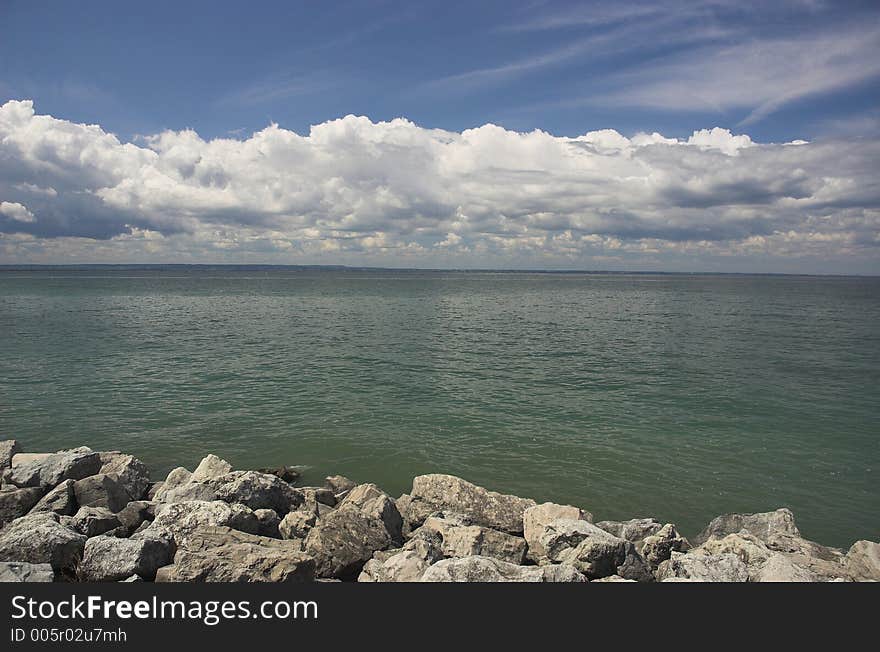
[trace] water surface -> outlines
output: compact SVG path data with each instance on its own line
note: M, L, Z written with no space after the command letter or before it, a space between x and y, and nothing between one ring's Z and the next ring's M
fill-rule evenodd
M159 268L9 269L0 272L0 438L16 437L31 451L86 444L97 449L123 449L142 458L160 479L174 465L193 467L206 452L217 453L238 467L308 464L308 482L334 472L377 483L395 495L406 491L414 474L448 472L501 491L584 506L601 519L650 515L675 522L691 535L718 513L792 507L806 536L842 547L859 538L880 539L880 399L880 279L818 277L500 273L163 267Z

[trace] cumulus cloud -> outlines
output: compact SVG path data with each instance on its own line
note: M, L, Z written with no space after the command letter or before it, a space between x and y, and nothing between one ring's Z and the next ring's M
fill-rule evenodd
M424 128L404 119L375 123L364 117L350 116L316 125L304 136L273 124L245 139L203 139L193 130L167 131L128 144L95 125L83 125L36 113L31 101L11 101L0 107L0 193L4 208L0 224L0 260L102 259L267 262L353 262L393 265L603 266L637 260L656 267L671 257L761 255L876 260L880 238L880 189L874 175L880 161L880 143L875 140L763 144L721 128L696 131L685 140L654 133L627 137L613 130L593 131L571 139L542 132L518 133L490 124L458 133Z
M0 214L13 220L26 223L35 222L36 220L33 214L28 210L26 206L16 202L8 202L4 201L0 203Z

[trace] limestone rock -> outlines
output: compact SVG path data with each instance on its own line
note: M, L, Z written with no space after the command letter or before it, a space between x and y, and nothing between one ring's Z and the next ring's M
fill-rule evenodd
M74 569L81 558L86 537L60 524L56 514L49 512L35 515L28 515L12 521L0 533L0 561L28 562L34 564L49 563L56 572L69 572Z
M298 489L300 490L304 496L305 502L316 502L331 507L336 506L338 500L336 495L331 490L324 487L302 487Z
M47 563L39 563L35 564L24 562L0 562L0 583L7 583L20 582L25 583L50 582L54 582L54 572L51 565Z
M321 517L308 533L303 546L304 551L315 559L317 576L326 578L353 579L357 577L365 563L372 558L374 552L392 547L400 540L400 518L392 500L372 487L362 485L364 489L359 491L350 502L351 492L338 508Z
M781 553L774 553L764 562L754 569L749 568L749 581L756 582L816 582L821 580L817 574L795 563L787 556Z
M785 534L800 537L800 532L796 526L793 513L788 508L781 508L771 512L748 514L733 513L720 516L712 520L708 525L694 540L695 545L700 545L712 537L721 538L744 529L763 541L767 542L772 535L779 534Z
M454 511L465 515L472 519L474 524L518 535L523 534L523 515L525 510L536 505L533 500L498 493L473 484L455 476L440 474L429 474L414 478L410 498L407 502L407 512L406 517L412 527L420 525L431 513L442 510Z
M615 536L586 521L580 520L560 519L545 526L538 540L546 552L548 559L553 562L571 564L591 579L617 574L620 567L630 558L627 570L633 570L632 566L636 563L636 551L631 543Z
M304 539L315 525L318 518L318 514L316 509L310 509L304 508L299 510L288 512L280 522L278 528L281 538L289 540L292 539Z
M153 520L155 516L155 502L143 501L130 501L116 516L128 535L135 532L142 524Z
M618 575L613 575L593 580L595 582L636 582L636 580L628 579L622 577Z
M271 509L280 515L285 514L301 505L304 500L303 493L278 477L274 475L250 471L228 473L212 479L209 484L215 487L217 498L227 502L244 504L252 509ZM193 478L197 477L194 472Z
M64 480L54 488L44 495L32 509L30 513L49 512L53 512L59 515L71 516L76 512L78 507L75 499L74 480Z
M12 459L14 455L20 452L20 443L16 440L12 439L10 440L4 440L0 441L0 469L12 468Z
M168 582L293 582L314 580L315 560L301 552L296 542L254 536L223 527L205 527L193 532L186 547L177 551L172 565L159 569L155 581Z
M639 543L647 537L655 535L663 528L663 524L655 518L638 518L625 521L603 521L596 523L598 527L606 531L619 538L624 539L633 543Z
M189 502L163 504L158 506L155 518L149 525L138 530L131 538L161 538L173 541L179 547L185 547L190 536L196 531L205 526L224 526L250 533L256 533L259 529L259 523L253 511L243 505L226 503L222 501L187 501Z
M129 501L129 494L116 476L112 474L96 474L76 481L73 487L77 504L81 507L87 506L94 507L104 507L115 513L124 508Z
M80 447L34 459L20 464L13 464L12 472L10 478L11 483L21 487L54 487L64 480L68 479L79 480L97 473L100 469L101 463L99 454L86 447Z
M444 557L485 556L516 564L522 564L525 558L527 544L523 538L481 526L469 524L469 519L431 516L427 518L419 530L434 531L440 538L440 548Z
M276 512L271 509L255 509L254 513L257 520L257 535L273 538L281 538L279 527L281 520Z
M427 569L421 577L420 582L530 582L534 583L547 582L583 582L587 580L571 566L522 566L501 561L490 557L471 556L462 558L446 559L438 562Z
M127 493L130 501L136 501L144 498L150 485L150 478L148 469L141 461L131 455L125 454L117 451L100 453L102 465L98 473L115 475Z
M352 490L358 484L344 476L338 475L334 475L325 477L324 486L337 496L344 494Z
M171 561L173 548L168 540L153 538L120 538L109 536L96 536L86 541L83 558L78 569L78 575L81 580L97 582L118 581L136 575L144 579L153 579L158 568L166 565Z
M661 581L667 581L672 578L706 582L746 582L749 578L747 565L734 553L710 554L678 553L674 552L669 560L662 562L658 568L656 578Z
M685 552L690 548L688 540L680 535L673 524L668 523L654 533L643 538L637 546L647 563L654 569L671 557L672 552Z
M6 523L11 521L24 515L35 506L43 495L43 490L39 487L35 487L19 488L14 485L0 488L0 527Z
M855 581L880 581L880 543L864 540L860 540L853 544L847 553L844 562L847 571Z
M165 480L157 484L153 491L153 495L150 499L156 501L175 502L171 500L165 501L165 494L173 489L190 482L192 475L185 467L176 467L169 472Z
M592 515L576 507L547 502L526 509L523 514L524 537L528 545L528 557L537 563L546 558L546 553L539 540L545 526L554 521L562 519L592 521Z
M232 465L211 453L203 458L192 474L190 481L195 482L204 482L210 480L216 479L232 471Z
M299 480L300 474L298 468L291 466L281 466L279 467L274 467L257 469L257 472L273 475L288 483L292 484Z
M79 532L90 538L103 534L120 526L121 524L117 516L105 507L97 507L83 506L74 514L72 525Z
M15 468L35 461L44 460L50 457L54 453L29 453L17 452L13 454L11 462L11 468Z

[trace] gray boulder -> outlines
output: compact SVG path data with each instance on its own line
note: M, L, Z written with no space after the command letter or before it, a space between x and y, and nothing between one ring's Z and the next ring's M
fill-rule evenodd
M299 480L300 474L297 467L289 466L281 466L277 467L272 467L257 469L257 472L261 473L274 475L284 481L292 484Z
M112 474L96 474L76 481L73 487L76 501L80 508L85 506L94 507L104 507L115 513L123 509L129 501L129 494L116 476Z
M101 462L99 454L86 447L81 447L74 449L63 451L40 458L35 458L20 464L14 464L10 476L10 482L20 487L54 487L65 479L79 480L98 473L101 467Z
M143 523L152 521L155 516L155 504L151 501L131 501L121 510L116 515L121 525L129 535L137 530Z
M442 560L431 566L424 572L420 580L422 582L529 582L533 583L550 582L585 582L586 578L570 566L524 566L508 563L490 557L472 556L468 557Z
M36 564L49 563L56 572L68 573L74 569L81 558L86 539L84 535L75 532L59 523L59 517L52 512L28 515L12 521L0 533L0 561L25 562Z
M444 510L460 513L472 519L474 524L518 535L523 534L523 515L526 510L536 504L533 500L498 493L473 484L455 476L440 474L429 474L414 478L413 486L408 498L404 501L406 506L406 518L412 528L422 524L431 513Z
M308 533L303 545L304 551L315 559L316 576L324 578L355 579L361 571L365 563L373 557L374 552L391 548L401 542L401 518L392 500L373 485L361 485L350 492L338 507L320 518Z
M598 527L619 538L624 539L633 543L639 543L647 537L657 534L662 528L663 524L655 518L637 518L626 521L603 521L596 523Z
M52 512L60 515L71 516L76 512L78 507L76 502L74 488L75 480L64 480L54 488L44 495L32 509L30 513L48 512Z
M173 549L170 541L153 538L120 538L109 536L97 536L87 540L85 545L83 558L78 568L78 576L81 581L104 582L123 580L133 575L149 580L155 577L157 569L171 562Z
M796 525L793 513L788 508L781 508L771 512L748 514L733 513L720 516L713 519L703 531L693 539L694 545L700 545L712 537L721 538L730 534L737 533L743 529L766 542L774 535L783 534L799 537L800 533Z
M550 562L569 564L591 579L617 574L625 577L631 574L641 575L643 570L633 544L609 533L586 521L578 520L560 519L545 526L539 540ZM641 577L629 577L629 579L641 579ZM624 571L618 571L622 566Z
M20 452L20 445L18 441L13 439L0 441L0 469L4 469L11 468L12 464L12 459L14 455Z
M259 529L259 522L253 511L243 505L231 504L221 501L190 501L186 502L157 505L155 519L145 527L143 525L131 538L160 538L173 541L178 547L185 547L190 536L198 530L206 526L223 526L249 533L257 533Z
M844 562L845 567L850 576L857 581L880 581L880 543L864 540L860 540L853 544L847 553Z
M280 530L279 528L281 520L276 512L271 509L255 509L254 513L257 520L257 535L273 538L281 538Z
M347 477L339 475L333 475L325 477L324 487L332 492L336 497L341 497L355 487L357 483Z
M218 499L228 502L244 504L252 509L271 509L281 516L295 509L304 502L303 493L278 477L274 475L250 471L228 473L212 479L207 483L214 487Z
M749 578L748 568L744 562L736 555L732 553L712 554L680 553L673 552L671 558L661 563L656 576L659 581L666 581L680 579L703 582L746 582Z
M314 579L315 564L313 559L301 552L297 542L266 538L239 532L226 527L205 527L192 532L185 547L177 550L173 564L159 569L155 581L164 582L308 582Z
M212 454L210 454L203 458L192 474L190 481L195 482L204 482L218 478L231 472L232 468L231 464Z
M102 464L99 473L103 474L114 475L126 491L130 501L136 501L144 498L151 482L148 469L141 461L131 455L125 454L117 451L100 453Z
M303 507L301 509L287 513L280 521L278 525L278 531L281 537L288 540L297 539L304 539L315 525L317 523L318 515L317 509Z
M548 502L530 507L523 512L523 519L524 537L528 545L528 557L537 564L546 559L546 552L540 542L540 537L547 525L553 521L562 519L592 521L592 515L577 507Z
M444 557L459 557L480 556L491 557L515 564L524 563L527 546L525 539L485 527L469 524L470 519L452 516L444 518L432 516L427 518L416 533L424 530L436 533L440 540L440 549Z
M0 488L0 527L7 523L28 513L38 502L44 493L41 487L35 487L19 488L13 485Z
M73 517L72 524L73 528L87 537L93 537L103 534L120 526L121 524L117 516L105 507L96 507L84 506L79 509Z
M47 563L34 564L23 562L0 562L0 583L42 583L54 581L54 572L51 565Z
M176 467L169 472L164 481L157 483L153 490L153 495L150 499L156 501L175 502L172 500L165 501L164 495L173 489L178 487L191 481L192 473L183 467Z
M689 542L678 532L673 524L667 523L653 534L645 537L638 543L637 547L647 563L655 570L663 562L671 557L672 552L686 552L689 548Z

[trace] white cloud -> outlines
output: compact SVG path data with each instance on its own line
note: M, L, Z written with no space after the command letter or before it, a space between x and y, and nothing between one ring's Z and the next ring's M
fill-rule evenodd
M30 223L37 221L35 217L27 207L17 202L8 202L4 201L0 203L0 214L19 222Z
M143 146L123 142L103 129L36 114L30 101L11 101L0 107L0 197L41 219L35 222L0 219L0 260L151 260L160 261L313 262L424 266L586 266L613 258L621 263L693 260L702 256L744 256L758 249L768 258L808 256L876 266L880 244L880 188L874 177L880 161L880 140L831 140L799 144L762 144L720 128L698 130L685 140L644 133L629 138L612 130L593 131L571 139L537 131L519 134L491 124L459 133L423 128L404 119L376 123L353 115L316 125L306 137L273 124L243 140L205 140L192 130L164 132L143 138Z

